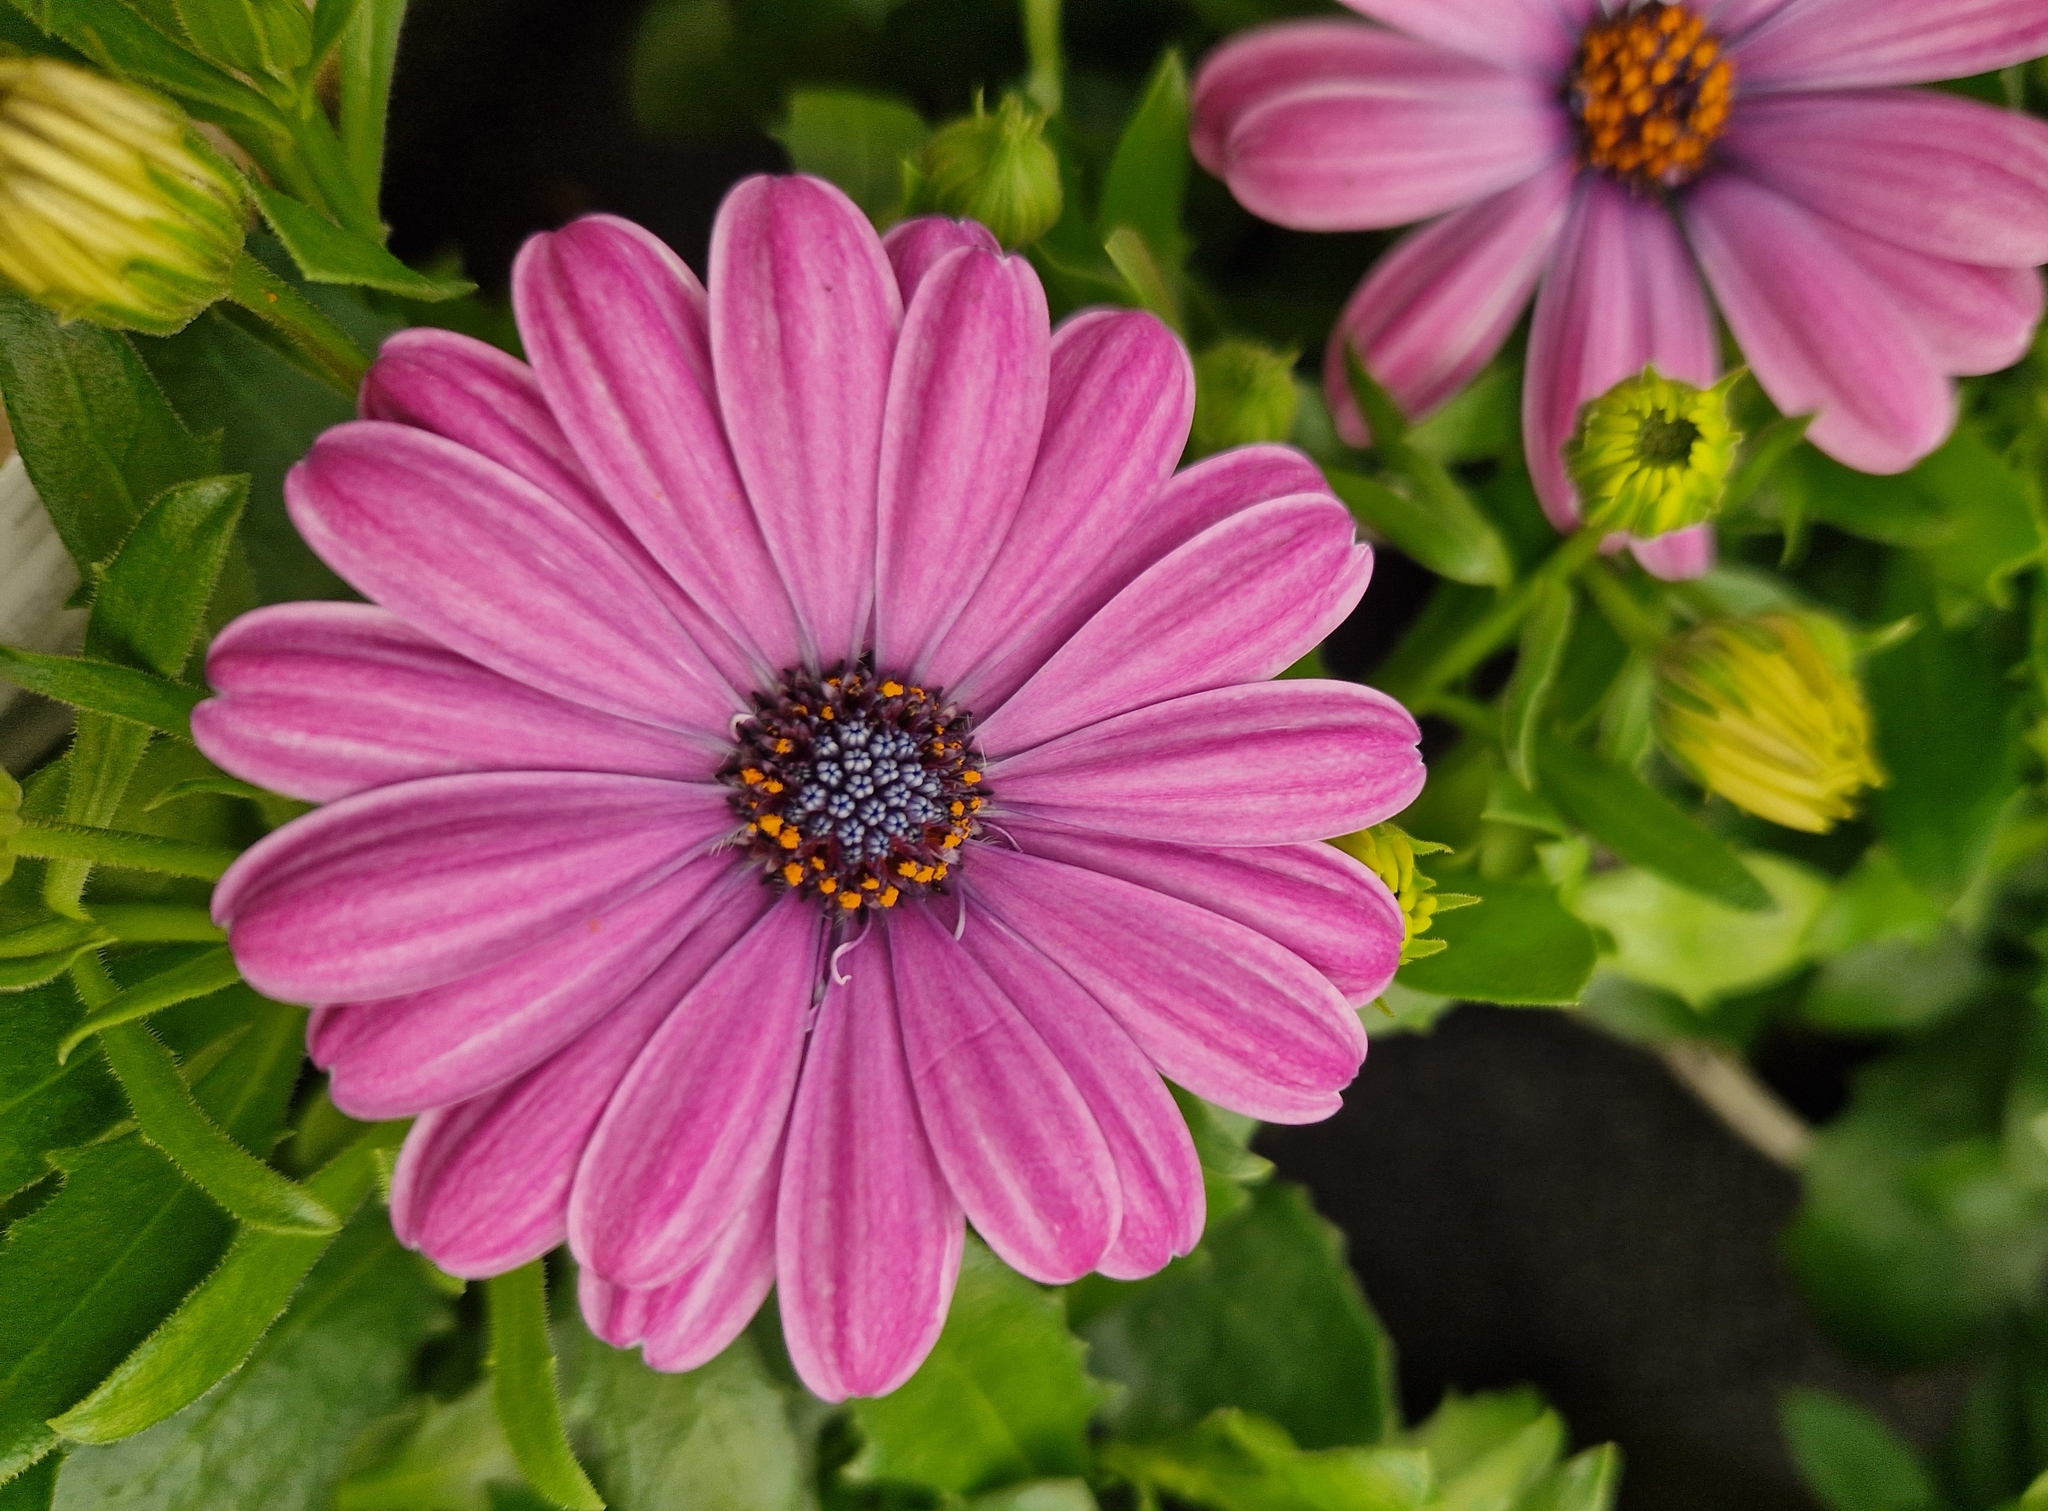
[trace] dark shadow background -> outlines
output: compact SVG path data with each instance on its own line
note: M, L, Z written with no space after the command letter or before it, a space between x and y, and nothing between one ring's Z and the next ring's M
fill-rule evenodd
M1316 1127L1267 1130L1260 1145L1350 1236L1352 1261L1401 1350L1401 1385L1410 1415L1426 1414L1446 1387L1473 1391L1532 1380L1563 1410L1579 1443L1618 1439L1630 1458L1622 1503L1633 1511L1775 1511L1810 1507L1782 1448L1774 1418L1777 1392L1797 1382L1851 1394L1924 1445L1938 1436L1961 1392L1955 1378L1887 1376L1852 1366L1828 1348L1795 1292L1774 1247L1797 1199L1796 1181L1736 1141L1648 1056L1552 1013L1463 1008L1427 1037L1379 1041L1342 1114ZM651 227L701 270L713 210L726 185L745 173L785 167L781 147L760 133L705 143L655 139L637 127L628 104L628 58L644 0L415 0L399 63L385 204L397 250L412 259L457 255L488 292L500 291L520 240L587 210L615 210ZM877 71L931 113L964 109L967 80L1002 84L1021 68L1021 50L989 43L988 9L1014 15L1012 0L911 0L890 17L916 40L884 56L853 56L846 38L772 61L795 76L823 80ZM1169 39L1200 47L1183 7L1160 0L1085 0L1069 7L1069 51L1078 63L1138 78ZM1195 186L1214 227L1202 256L1234 267L1363 266L1368 250L1339 237L1297 238L1237 217L1212 184ZM1339 671L1368 665L1419 604L1428 576L1388 551L1366 604L1329 648ZM1776 1083L1809 1117L1831 1114L1841 1097L1840 1065L1793 1052L1768 1068Z

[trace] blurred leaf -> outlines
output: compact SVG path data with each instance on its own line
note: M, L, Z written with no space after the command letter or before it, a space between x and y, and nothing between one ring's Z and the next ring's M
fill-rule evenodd
M70 554L83 574L115 553L148 503L169 486L216 471L218 446L189 434L124 336L79 320L67 325L24 296L0 287L0 389L25 466Z
M341 41L356 17L360 0L313 0L309 63L317 68Z
M1142 1443L1113 1440L1103 1446L1104 1467L1150 1491L1142 1505L1162 1491L1175 1501L1220 1511L1418 1511L1438 1504L1431 1496L1430 1467L1424 1454L1407 1449L1344 1447L1305 1452L1295 1446L1283 1429L1270 1421L1235 1409L1224 1409L1165 1441Z
M1490 367L1444 406L1414 426L1407 439L1417 451L1446 466L1518 455L1521 442L1520 401L1521 376L1518 365L1502 362Z
M0 645L0 677L16 685L83 710L125 720L188 739L190 710L206 697L205 692L117 664L89 659L46 655Z
M0 1013L0 1151L0 1199L9 1196L46 1173L45 1152L85 1143L126 1114L126 1103L97 1051L79 1054L59 1065L55 1046L76 1019L79 1005L68 983L54 982L10 999Z
M930 131L916 109L894 97L844 89L799 89L790 94L786 118L772 133L788 151L793 169L825 178L846 192L877 225L885 225L902 214L905 194L904 162L915 157Z
M409 1416L387 1425L399 1429L394 1452L345 1479L335 1492L334 1511L495 1511L494 1489L519 1484L522 1476L503 1433L487 1381L450 1403L430 1398L414 1401Z
M1674 885L1655 873L1637 867L1606 871L1586 878L1573 901L1574 912L1614 938L1613 968L1631 979L1673 993L1699 1010L1790 976L1808 962L1807 933L1830 893L1826 879L1803 865L1766 852L1752 852L1741 858L1775 905L1766 911L1738 910Z
M1259 1125L1254 1121L1211 1104L1178 1087L1170 1088L1184 1116L1202 1167L1208 1223L1215 1223L1242 1209L1250 1199L1246 1188L1265 1183L1272 1174L1273 1164L1250 1150L1247 1143Z
M1186 73L1179 52L1170 49L1161 57L1123 130L1105 176L1097 217L1098 232L1106 241L1120 226L1134 229L1166 268L1177 271L1186 260L1187 240L1182 225L1182 212L1191 163L1188 141L1189 98Z
M1914 1451L1881 1422L1856 1405L1821 1391L1798 1388L1785 1392L1779 1403L1780 1426L1803 1478L1828 1511L1939 1511L1943 1501Z
M312 56L312 16L302 0L175 0L177 13L186 35L200 53L220 64L249 75L267 75L283 84L292 81Z
M379 202L392 77L407 0L360 0L341 39L338 120L341 151L364 201L374 208Z
M1623 859L1656 872L1702 896L1739 909L1761 911L1772 906L1771 895L1723 843L1667 799L1632 774L1554 738L1538 734L1538 764L1544 793L1571 819Z
M500 1425L526 1479L549 1503L569 1511L604 1511L604 1506L570 1450L562 1423L556 1378L556 1363L548 1337L545 1272L541 1260L535 1260L486 1282L493 1398Z
M888 1397L853 1402L850 1412L866 1446L844 1472L855 1481L909 1483L962 1495L1032 1478L1072 1476L1087 1468L1087 1423L1101 1392L1088 1377L1082 1344L1068 1332L1062 1300L1002 1266L978 1241L970 1241L951 1309L934 1352L904 1386Z
M1479 906L1438 915L1430 932L1448 946L1440 953L1402 965L1396 980L1409 989L1447 998L1517 1005L1569 1006L1577 1001L1595 966L1598 948L1592 932L1562 904L1553 888L1538 882L1489 880L1472 874L1456 874L1455 887L1481 897Z
M1174 282L1155 251L1138 232L1129 227L1118 227L1107 235L1103 244L1104 253L1121 277L1132 300L1178 332L1185 332L1184 318Z
M1427 1451L1433 1470L1448 1492L1470 1477L1507 1480L1496 1487L1501 1504L1511 1504L1523 1488L1561 1457L1564 1441L1563 1424L1532 1386L1468 1396L1450 1390L1430 1417L1406 1436L1406 1441Z
M1499 587L1512 579L1512 563L1497 531L1468 499L1447 509L1437 500L1419 501L1359 473L1336 467L1323 468L1330 487L1368 531L1438 575L1463 584Z
M355 1435L411 1393L411 1361L422 1341L446 1325L446 1305L427 1284L416 1258L397 1245L381 1212L366 1211L346 1229L307 1278L292 1307L264 1339L245 1367L179 1415L119 1444L73 1449L59 1478L56 1511L240 1511L326 1511Z
M1907 877L1893 853L1884 846L1873 846L1837 886L1809 933L1809 944L1816 958L1825 958L1876 941L1902 939L1917 942L1928 942L1942 926L1945 911Z
M1277 1182L1256 1188L1245 1210L1212 1226L1200 1247L1153 1278L1130 1284L1091 1280L1105 1301L1082 1326L1095 1372L1128 1388L1105 1412L1113 1431L1127 1438L1150 1437L1192 1426L1219 1406L1232 1405L1272 1418L1304 1445L1315 1447L1382 1442L1397 1424L1390 1346L1344 1259L1342 1235L1315 1213L1302 1187Z
M1085 1481L1077 1479L1047 1479L1026 1482L972 1498L963 1503L971 1511L1098 1511L1098 1503Z
M307 281L312 283L368 287L417 301L437 302L461 297L474 291L476 284L461 278L436 278L412 269L373 239L339 225L309 206L259 184L251 187L265 218Z
M1802 1000L1801 1017L1808 1023L1834 1033L1852 1035L1906 1031L1926 1027L1958 1011L1988 983L1974 947L1956 931L1947 928L1927 942L1896 938L1879 940L1840 954L1824 962Z
M1543 584L1522 630L1516 664L1501 698L1504 749L1509 771L1524 788L1536 788L1535 745L1551 688L1554 684L1572 634L1575 600L1570 585L1552 580Z
M1530 1490L1517 1505L1516 1511L1612 1511L1620 1486L1622 1474L1622 1453L1613 1443L1584 1451L1556 1468Z

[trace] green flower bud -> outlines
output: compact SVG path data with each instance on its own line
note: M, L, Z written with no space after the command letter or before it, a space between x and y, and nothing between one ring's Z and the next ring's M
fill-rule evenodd
M1711 620L1671 643L1658 658L1655 723L1665 747L1702 785L1749 813L1793 829L1822 834L1854 813L1857 794L1886 780L1872 747L1872 722L1846 636L1836 623L1819 615L1776 613L1751 618Z
M917 200L919 208L981 221L1007 249L1035 242L1060 219L1064 202L1059 159L1044 138L1045 117L1015 93L1006 95L994 113L987 112L978 97L973 115L947 124L928 140L921 159L922 181Z
M148 93L47 57L0 57L0 276L62 316L159 335L175 332L224 293L248 225L244 189L235 171L201 141L180 112Z
M1739 373L1706 390L1665 378L1648 366L1640 375L1625 380L1582 409L1575 433L1564 447L1564 460L1579 493L1586 525L1604 531L1621 531L1644 540L1706 521L1719 512L1742 438L1728 413L1728 399Z
M1233 339L1214 344L1194 360L1197 387L1191 441L1195 454L1204 455L1241 445L1283 440L1291 434L1299 398L1293 371L1297 353L1274 351L1255 342Z
M1436 882L1416 868L1416 856L1449 851L1445 844L1416 840L1389 822L1338 839L1334 843L1370 868L1385 884L1401 908L1404 922L1404 936L1400 959L1403 964L1441 952L1448 947L1446 940L1421 938L1429 931L1437 914L1476 904L1480 899L1469 895L1436 893Z

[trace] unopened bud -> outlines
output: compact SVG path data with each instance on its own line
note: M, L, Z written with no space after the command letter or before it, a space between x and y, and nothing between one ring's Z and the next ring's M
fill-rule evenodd
M1728 412L1728 397L1740 374L1733 374L1709 390L1662 377L1651 367L1639 374L1624 381L1582 408L1576 431L1564 448L1564 461L1580 496L1584 521L1589 527L1648 539L1704 522L1719 512L1742 438Z
M247 217L243 186L234 171L199 139L188 121L174 108L141 90L51 58L0 58L0 275L61 316L159 335L175 332L223 294L244 239Z
M1886 780L1873 750L1871 716L1853 667L1851 648L1839 625L1818 615L1775 613L1756 617L1711 620L1674 641L1658 658L1655 723L1665 747L1703 786L1751 814L1794 829L1821 834L1854 813L1859 793Z
M1232 339L1214 344L1194 360L1197 393L1190 441L1196 454L1205 455L1237 446L1285 439L1292 433L1299 397L1294 376L1295 354L1276 351L1251 341Z
M921 160L922 180L916 199L919 207L982 222L1007 249L1036 241L1060 219L1064 202L1059 159L1044 138L1045 117L1018 95L1010 93L991 114L977 98L973 115L949 123L928 140Z
M1441 952L1448 947L1446 941L1421 937L1429 931L1437 914L1476 904L1480 899L1469 895L1436 893L1434 880L1416 868L1417 855L1445 852L1450 847L1437 843L1417 840L1389 822L1339 838L1334 843L1369 867L1391 891L1403 914L1404 936L1400 959L1403 964Z

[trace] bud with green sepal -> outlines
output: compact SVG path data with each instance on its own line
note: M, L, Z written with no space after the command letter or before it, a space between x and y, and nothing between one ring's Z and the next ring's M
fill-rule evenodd
M1871 715L1854 667L1854 648L1842 626L1819 614L1782 612L1752 617L1712 619L1670 643L1656 661L1656 730L1665 748L1701 785L1755 816L1804 832L1824 833L1855 813L1858 795L1886 780L1873 749Z
M181 112L149 93L64 62L42 57L0 57L0 275L62 317L157 335L172 334L227 292L249 221L245 188L234 169L202 141Z
M1580 496L1585 525L1595 530L1624 532L1641 540L1703 523L1720 512L1742 439L1729 414L1729 396L1743 375L1739 370L1707 390L1664 377L1648 366L1641 374L1625 380L1582 408L1575 432L1564 448L1564 460Z
M1207 348L1194 362L1197 388L1190 443L1195 454L1202 455L1259 442L1283 441L1292 433L1300 396L1293 372L1298 353L1275 350L1249 340L1227 339Z
M1403 965L1446 950L1446 941L1421 937L1428 932L1437 914L1477 904L1481 900L1476 896L1435 892L1436 882L1417 868L1416 856L1448 852L1450 846L1416 839L1389 822L1336 839L1335 844L1371 868L1392 893L1403 913L1404 935L1400 959Z
M977 96L973 114L945 125L926 142L911 188L912 208L976 220L985 225L1005 248L1017 248L1037 240L1058 222L1065 204L1059 159L1044 137L1046 117L1018 94L1011 93L991 113Z

